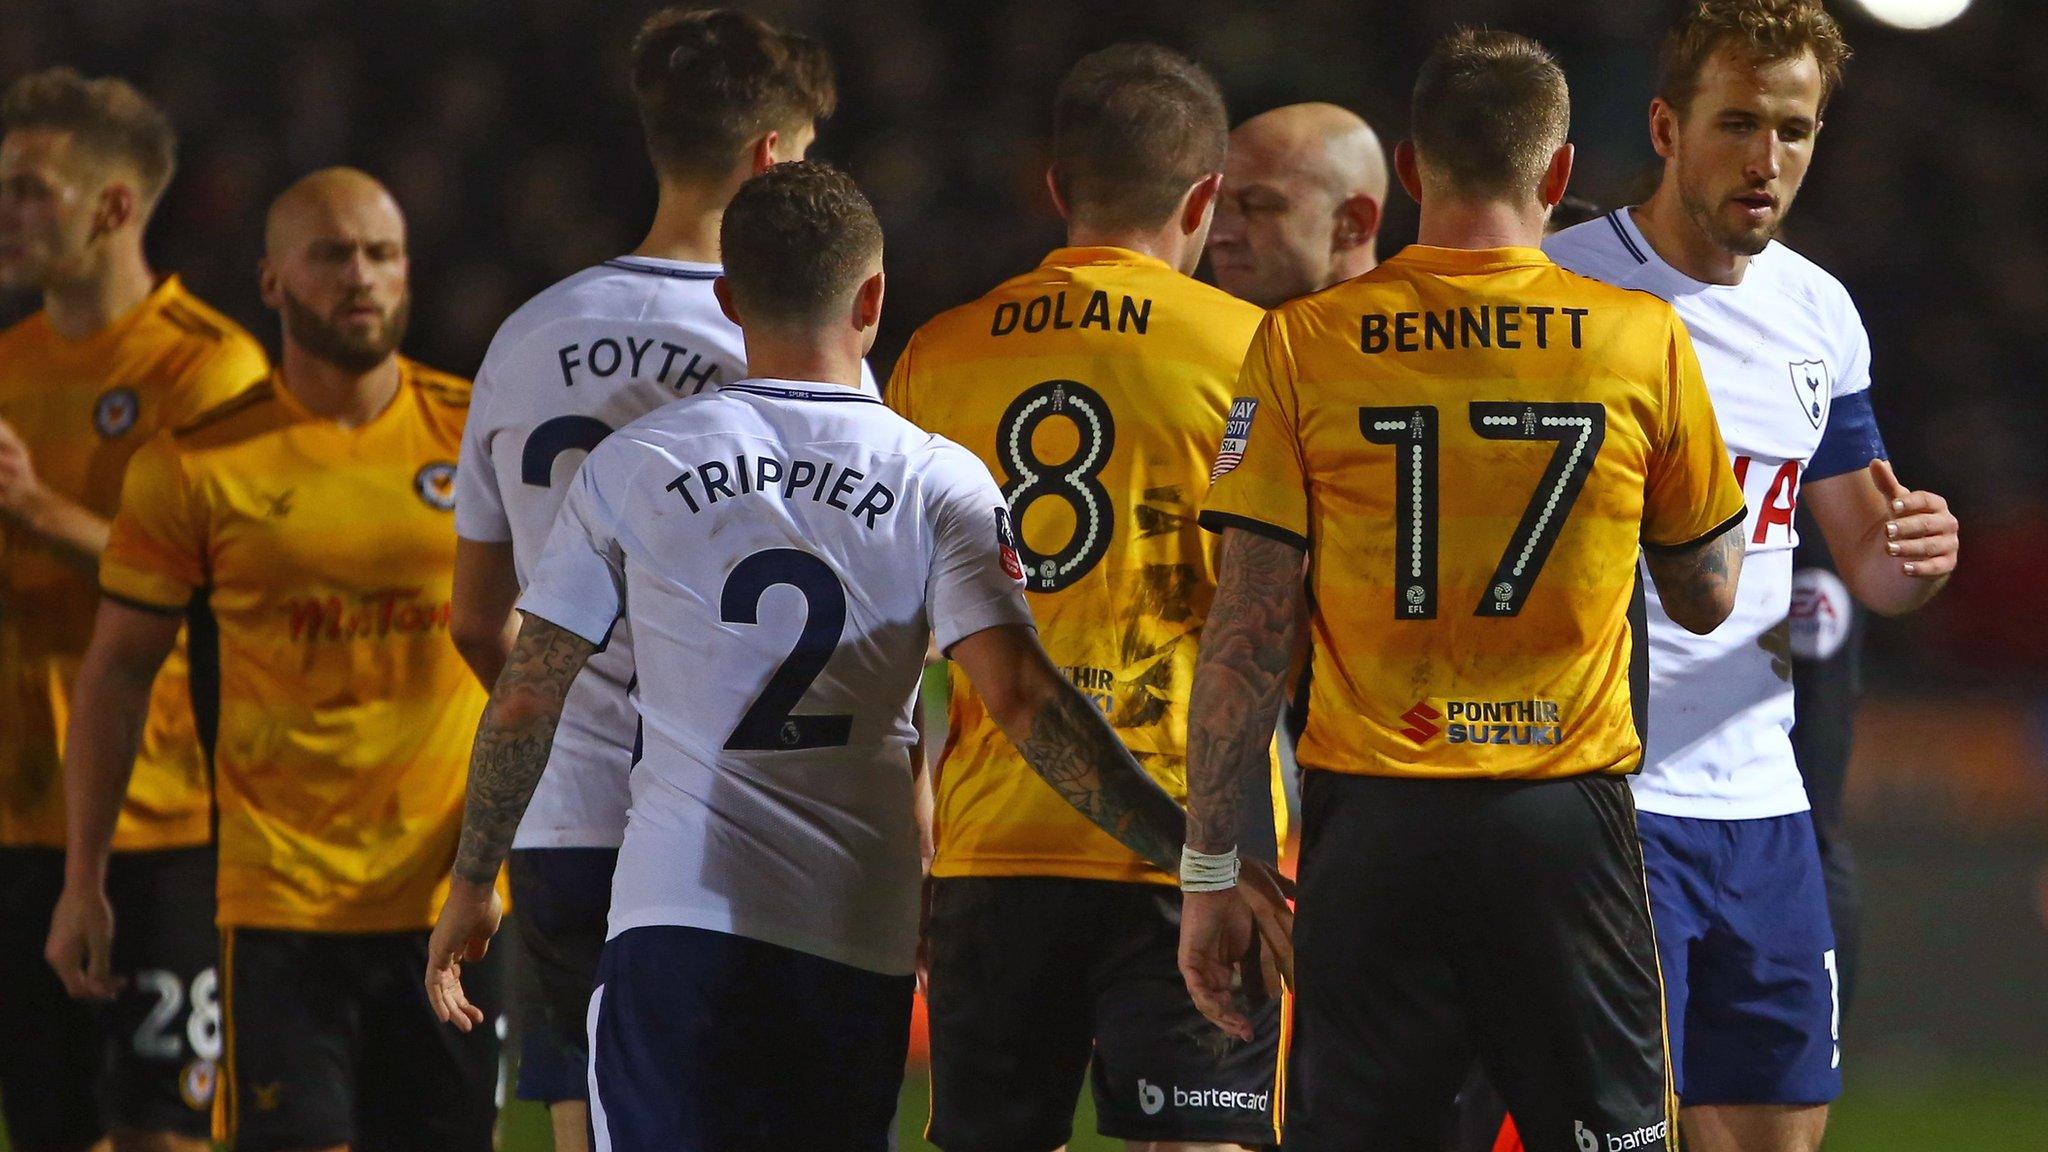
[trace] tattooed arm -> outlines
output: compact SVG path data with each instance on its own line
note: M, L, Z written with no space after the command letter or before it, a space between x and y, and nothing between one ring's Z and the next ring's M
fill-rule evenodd
M1142 857L1170 873L1177 872L1186 821L1178 804L1142 769L1102 715L1051 662L1031 629L1012 624L980 630L954 644L948 654L966 673L991 714L1032 768L1084 816Z
M1205 624L1191 700L1188 756L1189 844L1193 850L1215 854L1235 849L1242 802L1250 793L1266 804L1267 750L1272 739L1305 618L1304 553L1296 544L1235 527L1223 531L1217 594ZM1273 877L1243 861L1237 885L1226 890L1184 893L1179 964L1191 996L1201 1011L1226 1032L1246 1041L1253 1037L1243 967L1255 930L1266 950L1267 970L1292 979L1291 914Z
M477 884L492 884L508 853L515 832L546 765L567 691L597 646L572 632L537 616L526 615L482 718L472 752L464 821L454 868L456 877Z
M1649 571L1667 616L1692 633L1704 635L1713 631L1732 612L1744 556L1744 521L1740 517L1718 534L1693 544L1673 548L1645 546L1644 552Z
M425 980L430 1003L439 1017L465 1033L483 1022L485 1013L467 999L460 981L461 962L483 957L503 912L495 888L496 877L511 847L514 834L545 768L567 691L597 645L540 617L524 613L522 625L481 720L472 755L464 817L450 891L432 932Z
M1303 579L1304 552L1293 544L1235 527L1223 532L1217 594L1204 628L1190 706L1188 772L1190 845L1199 852L1221 853L1236 845L1241 801L1249 791L1265 796L1266 759L1289 680L1288 673L1303 624L1305 593ZM1256 775L1258 788L1247 787L1247 778Z

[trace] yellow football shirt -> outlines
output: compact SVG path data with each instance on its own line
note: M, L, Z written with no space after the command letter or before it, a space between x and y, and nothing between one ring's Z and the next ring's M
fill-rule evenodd
M401 386L386 411L354 430L311 415L274 379L136 454L100 575L105 594L134 605L173 611L203 591L218 623L221 715L215 755L219 814L219 922L224 926L350 932L415 930L430 927L443 899L459 829L468 756L484 696L448 637L454 547L453 482L470 384L403 360Z
M897 362L887 393L890 406L917 425L965 445L989 466L1009 504L1037 629L1050 656L1107 717L1153 777L1178 800L1184 800L1187 703L1200 632L1214 592L1214 550L1195 522L1238 369L1263 310L1180 274L1163 262L1118 248L1065 248L976 301L937 316L917 332ZM949 730L935 770L935 875L1036 875L1167 883L1173 882L1078 814L1029 769L988 714L961 669L950 679Z
M1628 614L1641 547L1678 546L1710 537L1740 519L1744 507L1687 332L1666 302L1564 272L1536 249L1458 250L1411 246L1373 272L1277 309L1262 326L1247 361L1202 523L1209 528L1239 527L1303 543L1310 553L1313 600L1310 710L1298 757L1306 767L1378 776L1542 778L1635 771L1642 755L1630 682L1633 633Z
M72 341L53 332L40 311L0 333L0 415L26 443L42 484L104 518L113 517L130 457L159 430L183 423L261 380L268 367L261 347L243 329L192 296L175 276L164 279L138 308L90 337ZM0 521L0 845L61 847L65 841L61 763L75 677L90 638L99 593L92 573L28 533ZM116 827L116 850L160 849L205 844L211 837L209 784L189 691L183 637L155 681L134 781Z

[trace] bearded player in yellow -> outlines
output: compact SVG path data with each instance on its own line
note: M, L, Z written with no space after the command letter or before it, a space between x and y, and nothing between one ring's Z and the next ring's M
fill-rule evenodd
M137 701L168 649L181 605L203 594L219 624L221 704L217 750L225 1062L219 1132L239 1152L355 1147L490 1152L499 1040L490 1026L463 1035L440 1027L417 980L459 832L466 759L484 696L448 638L454 551L453 480L470 385L397 355L409 308L404 220L386 190L361 172L333 168L304 178L278 197L267 220L263 296L283 317L282 364L266 384L153 442L135 458L101 569L102 599L65 760L70 817L68 871L48 950L77 979L102 984L112 924L97 880L137 741ZM486 1014L498 1014L499 978L485 973Z
M116 1152L204 1148L218 1046L209 786L180 639L134 716L146 717L133 790L119 816L106 884L132 931L111 963L122 979L103 1014L73 1000L42 959L43 941L63 878L64 810L60 759L77 670L90 636L97 593L93 576L130 456L158 431L188 419L258 381L267 367L261 349L243 330L188 293L175 276L158 279L144 255L143 231L174 170L175 133L165 116L126 82L55 69L20 78L0 104L0 288L40 290L43 309L0 334L0 991L0 1076L9 1137L22 1152L64 1152L111 1136Z
M1312 680L1302 742L1304 811L1287 1147L1385 1152L1442 1148L1458 1088L1477 1059L1505 1096L1531 1152L1677 1147L1661 987L1628 775L1641 766L1642 622L1630 619L1640 551L1673 619L1697 633L1712 630L1733 608L1744 506L1687 331L1668 304L1562 271L1537 246L1571 173L1566 80L1546 50L1518 35L1466 31L1441 41L1422 66L1396 171L1421 206L1418 241L1364 275L1282 306L1267 317L1245 362L1239 406L1201 522L1223 535L1222 567L1191 703L1181 962L1191 994L1228 1034L1249 1034L1231 987L1250 927L1235 875L1235 814L1279 705L1304 591L1296 575L1308 559Z
M1225 106L1213 80L1195 64L1154 45L1122 45L1082 59L1057 94L1050 190L1068 225L1068 242L1031 271L921 327L897 362L887 401L909 420L977 452L1001 483L1034 617L1048 654L1103 712L1146 769L1177 800L1183 796L1186 705L1197 642L1213 591L1212 551L1194 522L1239 365L1262 310L1190 278L1210 223L1228 136ZM955 670L945 748L933 773L936 801L928 941L933 1097L929 1139L946 1152L1048 1152L1067 1142L1077 1095L1091 1063L1101 1133L1159 1149L1275 1142L1280 1005L1265 1003L1248 1041L1213 1043L1176 975L1173 879L1096 828L1041 782L1004 737L966 677ZM1271 861L1278 830L1270 791L1260 792L1247 851Z

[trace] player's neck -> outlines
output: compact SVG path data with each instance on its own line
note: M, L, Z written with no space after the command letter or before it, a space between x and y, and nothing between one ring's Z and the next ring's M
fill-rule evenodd
M1740 284L1746 272L1749 256L1729 250L1706 235L1685 210L1673 181L1668 180L1661 184L1650 200L1629 210L1630 216L1658 256L1673 269L1699 282L1730 286Z
M1453 249L1480 250L1516 247L1529 248L1540 247L1543 235L1543 215L1533 206L1519 206L1495 200L1463 200L1430 197L1421 205L1416 242L1420 245Z
M352 429L366 425L386 410L395 397L402 377L396 355L365 371L355 371L319 357L288 338L284 342L278 377L284 388L311 414Z
M1070 222L1067 232L1067 247L1111 247L1129 250L1161 261L1177 269L1182 268L1190 239L1172 223L1155 230L1097 228L1083 222Z
M758 327L743 329L749 377L806 383L836 385L857 389L862 385L862 356L856 344L842 342L823 342L811 333L779 333Z
M131 243L112 244L100 265L77 277L46 284L43 294L44 317L50 328L65 339L81 340L101 331L139 307L156 287L138 237Z
M655 217L646 236L632 254L649 258L716 264L721 261L719 234L723 213L731 192L729 188L682 185L664 181L661 186Z

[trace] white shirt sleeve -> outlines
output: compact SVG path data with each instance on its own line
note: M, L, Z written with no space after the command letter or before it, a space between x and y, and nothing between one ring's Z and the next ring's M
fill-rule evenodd
M600 489L601 461L611 460L611 453L594 452L575 475L517 608L568 630L596 645L604 645L624 606L624 555L619 543L617 512Z
M1837 323L1845 349L1843 369L1834 382L1833 398L1837 398L1868 389L1872 384L1871 363L1871 348L1867 331L1853 302L1846 300L1846 293Z
M926 591L927 609L939 650L943 652L959 641L986 628L1004 625L1034 625L1023 595L1023 573L1008 509L985 465L962 449L947 443L926 474L931 484L930 504L935 540Z
M456 476L455 529L460 538L483 543L504 543L512 540L512 529L499 488L487 438L487 404L492 390L489 384L489 357L473 381L471 404L465 423Z

